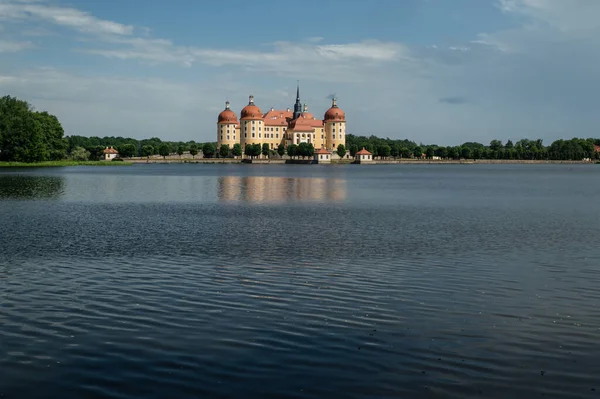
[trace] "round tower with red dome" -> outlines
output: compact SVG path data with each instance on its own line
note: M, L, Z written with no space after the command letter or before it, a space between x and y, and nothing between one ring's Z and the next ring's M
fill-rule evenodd
M238 130L239 126L239 122L237 116L230 108L230 102L227 100L225 109L218 115L217 130L217 148L221 148L221 145L225 144L232 148L234 144L239 142L239 134Z
M345 113L337 106L337 98L332 98L332 106L325 112L323 121L325 130L327 148L332 151L336 151L337 147L343 143L345 147L346 123Z
M241 145L244 150L247 144L254 144L262 142L264 131L264 125L263 114L259 107L254 104L254 95L249 95L249 104L241 110L240 127Z

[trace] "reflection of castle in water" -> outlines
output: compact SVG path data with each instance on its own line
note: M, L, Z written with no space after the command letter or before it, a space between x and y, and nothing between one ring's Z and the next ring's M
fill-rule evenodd
M346 197L346 181L342 179L308 178L269 177L261 176L223 176L218 178L218 194L219 200L224 202L237 201L261 203L280 203L296 201L343 201Z

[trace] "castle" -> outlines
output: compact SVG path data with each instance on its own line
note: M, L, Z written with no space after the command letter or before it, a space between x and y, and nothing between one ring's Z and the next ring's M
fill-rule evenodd
M254 102L254 97L250 95L248 105L241 110L241 117L238 121L237 115L231 110L229 101L226 102L226 108L218 115L217 130L217 148L227 144L231 148L236 144L241 144L242 150L249 144L268 144L271 150L276 150L281 143L287 148L291 144L298 144L304 142L312 144L315 149L323 148L334 152L341 143L345 145L346 125L345 113L338 107L336 99L332 99L332 105L325 113L323 119L317 119L309 112L306 104L302 105L300 101L299 86L293 112L289 108L285 110L276 110L272 108L264 114Z

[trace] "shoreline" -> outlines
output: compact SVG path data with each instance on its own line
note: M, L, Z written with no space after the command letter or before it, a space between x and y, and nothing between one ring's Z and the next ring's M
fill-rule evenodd
M18 162L0 162L0 169L21 168L31 168L54 167L84 166L130 166L134 164L134 162L128 161L119 162L101 161L45 161L43 162L32 163Z
M301 165L313 165L318 163L308 159L304 160L300 159L289 160L285 159L256 159L252 160L246 159L220 158L198 159L128 159L122 162L94 161L53 161L34 163L12 162L0 162L0 169L29 168L60 167L85 166L108 166L112 167L117 166L127 166L149 164L233 164L284 165L288 164ZM319 163L319 165L434 165L475 165L480 164L489 165L496 164L500 165L519 164L528 164L532 165L547 164L580 164L584 165L591 164L600 164L600 161L578 161L556 160L435 160L415 160L404 159L400 160L378 160L367 162L359 163L352 160L332 160L331 163Z
M466 164L470 165L483 164L595 164L600 163L600 161L583 161L561 160L413 160L403 159L401 160L378 160L360 163L360 165L392 165L396 164L401 165L420 164ZM317 164L308 159L303 160L299 159L290 160L286 159L256 159L252 160L246 159L220 158L209 158L203 159L130 159L127 161L136 164L251 164L272 165L295 164ZM352 160L332 160L331 163L319 163L319 165L354 165L359 164Z

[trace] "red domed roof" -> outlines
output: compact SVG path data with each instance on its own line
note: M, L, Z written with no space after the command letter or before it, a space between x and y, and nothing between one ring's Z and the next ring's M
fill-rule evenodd
M242 109L241 114L241 120L257 120L262 119L262 112L259 107L257 107L254 103L254 97L250 96L249 100L249 104Z
M327 122L334 122L338 121L341 122L345 121L345 114L337 105L336 99L333 99L331 108L327 110L324 116L324 121Z
M218 123L222 123L226 124L231 123L238 123L238 120L236 115L229 107L229 101L227 101L226 104L226 109L221 112L218 117Z

